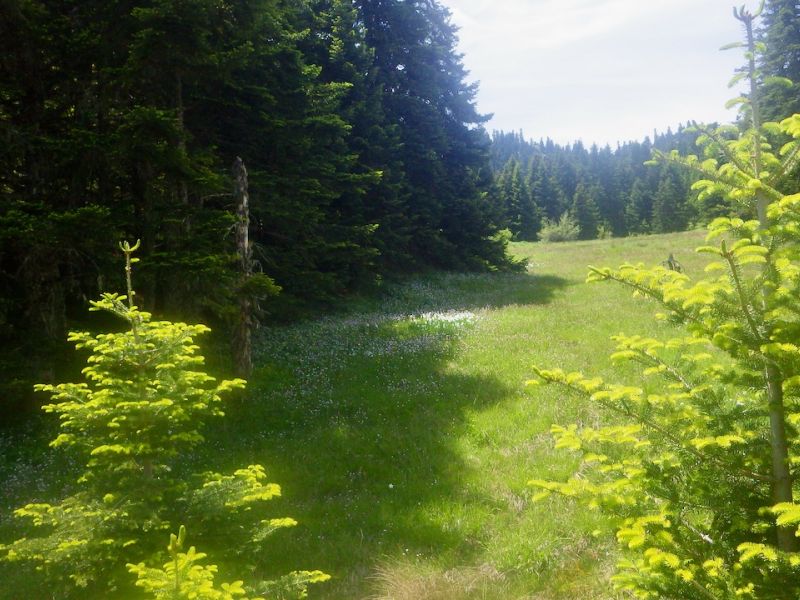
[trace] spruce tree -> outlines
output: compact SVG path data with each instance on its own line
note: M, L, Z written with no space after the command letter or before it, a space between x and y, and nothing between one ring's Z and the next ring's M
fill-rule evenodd
M309 4L307 18L311 29L320 33L305 40L306 56L322 67L321 78L325 81L347 85L339 111L349 128L345 143L354 159L352 173L342 186L342 192L332 205L335 217L341 220L339 227L350 228L348 242L361 249L362 256L349 256L346 268L352 272L354 282L374 277L377 272L394 268L413 259L405 250L411 233L409 221L402 211L403 168L397 156L400 150L397 126L387 120L384 103L386 94L377 81L374 65L375 52L366 42L366 32L355 4L341 0L318 0Z
M570 214L578 225L580 230L579 239L585 240L597 238L598 228L600 224L600 214L596 204L595 199L598 189L596 185L589 186L582 182L577 187L574 194Z
M505 216L504 223L518 240L534 241L541 226L541 219L538 208L534 202L532 193L522 175L520 164L513 158L506 166L498 181L501 195L505 210Z
M567 197L567 191L576 189L579 184L593 186L595 204L603 227L615 235L624 235L630 232L642 232L650 228L652 198L656 195L661 178L661 170L650 169L644 165L653 146L649 139L639 142L627 142L613 150L608 146L600 148L595 145L588 150L580 143L564 146L557 145L550 140L536 143L525 140L521 132L494 132L492 139L492 167L501 188L506 185L508 172L513 164L519 164L520 173L543 217L553 222L571 208L574 191ZM672 181L676 191L672 200L679 215L675 220L683 224L669 227L684 227L695 212L693 196L690 190L691 177L673 176ZM701 133L693 128L680 126L676 131L657 135L655 142L664 151L692 147ZM632 208L629 199L638 180L637 203L643 195L647 198L643 212Z
M456 34L447 9L435 1L421 3L396 0L358 0L359 15L366 29L366 41L375 53L376 83L383 88L387 120L398 123L401 145L399 154L404 170L404 211L410 221L413 237L408 239L409 253L421 262L449 268L484 268L487 264L507 262L502 258L502 243L492 236L498 228L491 220L492 209L486 194L492 183L488 167L488 141L480 125L486 120L475 108L476 85L465 84L466 72L456 49Z
M651 214L651 201L644 183L639 177L634 182L628 195L624 211L626 227L628 232L634 234L641 234L650 232L650 218L647 216Z
M161 597L168 591L173 598L218 597L196 595L211 579L192 580L191 573L201 567L188 568L183 582L177 564L196 556L193 550L179 558L174 539L170 546L171 579L165 580L152 565L163 565L163 541L171 530L180 529L179 539L185 537L184 523L189 519L200 541L212 547L215 540L225 539L223 547L216 544L217 555L229 564L240 562L243 552L251 561L258 548L274 531L297 524L291 518L267 519L263 504L280 495L280 487L267 481L263 466L249 465L226 475L214 472L194 473L185 467L189 453L204 441L203 431L209 420L223 416L222 398L246 383L240 379L218 381L201 369L204 361L194 338L209 331L207 326L156 320L136 306L132 280L133 253L137 245L121 244L126 260L127 295L105 293L89 310L109 312L125 324L124 331L96 334L75 331L68 336L77 348L90 351L82 383L40 384L37 390L51 394L53 402L42 406L45 412L59 415L60 433L49 446L71 451L84 470L70 493L57 503L33 502L15 510L15 516L30 523L26 535L0 547L0 559L25 567L34 566L29 579L34 589L61 598L130 597L135 583ZM317 571L292 573L274 582L249 581L247 591L254 594L282 589L303 598L308 584L329 579L325 574ZM216 566L203 569L208 576ZM235 586L244 593L241 580Z
M762 109L765 118L769 120L800 112L800 67L800 8L795 0L768 0L765 4L760 32L760 37L764 44L764 51L760 56L760 66L765 77L787 78L784 84L765 88Z
M82 319L83 302L118 277L105 251L121 236L142 238L144 263L139 279L141 308L183 318L211 319L220 331L229 326L238 304L238 278L231 229L235 219L230 166L238 156L247 164L255 266L273 277L284 293L261 306L262 312L290 316L332 300L384 274L433 267L482 269L509 267L495 203L488 193L493 186L483 117L475 110L475 85L468 85L447 11L436 2L316 0L297 3L277 1L145 0L31 0L4 4L0 34L0 343L11 350L0 357L0 379L24 390L20 377L50 377L70 322Z
M651 223L653 233L664 233L684 230L689 222L685 207L685 199L681 194L676 175L669 169L664 169L657 189L653 198Z

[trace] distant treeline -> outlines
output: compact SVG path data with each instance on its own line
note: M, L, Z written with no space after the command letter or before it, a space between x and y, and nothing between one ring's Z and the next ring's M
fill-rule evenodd
M580 141L563 147L549 140L534 142L525 139L523 133L494 132L492 139L492 165L496 175L495 198L504 210L505 224L518 240L535 240L546 220L555 221L566 212L580 225L580 239L593 239L597 237L680 231L715 211L716 207L699 207L691 202L691 176L682 170L666 166L652 167L645 166L654 148L664 151L676 149L684 154L696 152L695 142L697 135L682 127L675 133L669 132L655 136L655 141L629 142L612 150L609 146L585 148Z
M135 284L144 307L168 316L224 323L237 303L231 166L238 155L248 169L254 253L260 268L283 289L265 307L274 315L292 315L308 304L330 299L386 274L430 268L481 269L509 267L490 196L489 140L474 102L476 87L467 84L448 11L434 0L111 0L11 0L0 7L0 306L1 380L44 376L53 362L44 347L62 342L67 329L101 290L123 290L117 240L141 238L143 246Z

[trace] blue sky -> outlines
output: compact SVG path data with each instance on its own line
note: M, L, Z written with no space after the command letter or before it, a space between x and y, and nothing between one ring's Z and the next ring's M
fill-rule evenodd
M472 81L479 81L478 108L483 113L495 113L486 129L521 130L530 138L550 137L561 144L580 139L587 145L638 139L692 119L699 121L731 121L736 113L723 107L726 101L737 94L726 85L742 61L741 50L718 51L721 46L741 39L740 24L732 16L732 8L746 1L716 0L439 0L452 11L452 20L459 28L459 46ZM756 8L754 0L747 0L748 8Z

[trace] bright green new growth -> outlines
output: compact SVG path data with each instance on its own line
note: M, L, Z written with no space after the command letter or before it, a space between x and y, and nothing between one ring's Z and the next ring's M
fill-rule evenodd
M535 369L542 380L559 384L584 395L616 417L614 425L600 427L552 426L557 447L580 452L583 460L577 474L566 482L532 481L544 497L553 492L575 497L614 516L622 554L614 583L639 598L721 598L796 599L800 593L800 555L795 551L800 508L795 502L794 470L800 462L798 431L800 415L800 194L784 195L782 185L796 168L800 154L800 114L778 123L760 123L757 100L760 81L753 58L759 47L752 41L752 14L736 12L747 28L749 66L743 75L752 82L750 94L740 99L752 127L732 138L735 129L702 130L705 158L656 155L656 159L679 163L706 176L694 186L704 194L721 192L759 219L719 218L710 225L708 239L722 238L718 246L707 245L697 250L716 257L705 270L714 276L693 281L686 275L665 269L626 265L616 269L592 269L588 281L618 281L665 306L664 317L685 325L690 335L665 341L620 335L614 360L639 363L644 379L634 385L616 385L575 373ZM782 139L784 143L773 153L773 143Z
M170 534L170 542L167 548L171 559L160 569L146 567L144 563L126 565L129 571L137 576L136 585L146 591L150 597L177 600L248 600L248 596L241 580L220 584L218 588L214 582L217 569L215 565L205 565L197 564L205 558L205 554L197 552L194 546L190 547L187 552L181 552L186 538L186 529L181 525L178 535ZM308 572L295 572L281 581L279 586L273 586L273 591L295 591L295 597L306 597L305 587L309 584L327 581L331 577L319 571Z
M195 547L190 547L186 553L180 552L185 541L186 533L185 527L181 526L178 535L171 534L168 549L170 559L162 569L149 568L143 563L127 565L130 572L137 575L137 585L156 598L169 598L177 600L202 599L215 600L228 600L236 598L246 599L246 593L242 586L243 582L223 583L218 590L213 583L217 568L213 565L204 566L197 563L205 558L205 554L196 552Z
M267 482L263 467L254 464L230 474L186 472L180 461L203 440L202 427L209 418L222 416L222 395L246 385L241 379L219 381L201 370L203 362L193 338L208 331L206 326L152 320L150 314L137 309L130 279L134 248L124 243L129 295L105 294L90 309L108 311L126 321L127 331L103 334L71 333L69 339L91 352L83 372L87 382L36 386L53 395L54 402L43 407L46 412L59 414L61 432L50 445L71 449L86 463L75 492L58 504L34 503L14 511L31 522L32 534L0 548L4 560L32 563L47 581L48 588L68 598L75 594L105 597L131 590L134 584L128 569L139 576L138 585L160 597L228 598L245 588L232 584L217 595L208 595L216 566L194 565L203 556L192 551L179 555L185 533L174 539L168 549L172 559L165 571L184 581L172 595L159 592L157 575L144 564L164 561L160 541L167 531L183 522L204 523L199 539L224 536L227 554L255 553L270 533L296 523L291 519L260 519L263 503L280 495L280 486ZM249 596L277 584L295 597L304 595L306 583L324 580L323 574L294 573L278 582L261 582L247 588Z

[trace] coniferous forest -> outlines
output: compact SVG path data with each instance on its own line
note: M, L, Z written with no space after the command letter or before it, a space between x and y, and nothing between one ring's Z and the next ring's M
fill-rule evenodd
M225 323L237 301L236 274L232 164L238 156L249 173L252 250L259 269L280 288L280 295L265 280L255 292L272 298L261 303L265 312L286 318L388 275L430 268L479 270L511 267L498 233L501 217L485 192L492 186L488 139L474 101L475 87L467 84L447 10L435 2L261 1L166 1L160 2L8 2L3 7L1 36L2 208L0 267L4 380L40 378L52 368L53 352L60 352L70 321L84 313L85 300L117 284L120 256L110 252L120 239L142 239L139 296L147 310Z
M670 166L649 167L645 165L654 150L668 151L675 150L685 154L694 150L699 133L680 127L676 133L668 132L640 142L628 142L615 148L593 146L587 150L580 141L568 146L560 146L549 140L534 142L525 140L522 133L495 132L492 139L492 164L495 175L494 193L497 205L502 207L505 225L518 240L536 241L545 223L558 221L565 214L570 215L579 227L579 239L683 231L724 211L713 202L694 203L690 190L692 175Z
M760 8L733 10L743 27L744 66L734 75L741 115L733 124L686 123L616 147L553 142L546 131L486 131L491 115L481 114L449 9L435 0L5 0L0 3L0 399L0 473L9 483L0 500L0 572L22 593L57 598L300 598L336 598L522 598L534 580L548 598L796 598L799 555L797 546L798 350L800 114L800 9L794 0L766 0ZM611 319L628 296L576 296L577 310L561 302L576 284L573 260L588 261L603 248L643 254L661 267L592 268L590 280L618 282L666 308L665 322L649 330L670 340L616 334L617 352L606 365L577 345L619 328ZM672 258L703 227L722 244L699 249L714 256L707 280L698 259ZM630 377L627 360L666 380L659 390L606 383L611 374ZM263 510L282 490L266 478L272 461L298 501ZM554 384L588 403L569 409L561 396L532 396L536 382ZM58 427L52 448L78 457L40 467L42 439ZM523 307L533 310L547 336L536 340L516 319ZM578 373L532 366L534 361L577 361ZM276 531L296 526L301 523L296 539L278 532L279 550L262 551ZM574 500L586 499L610 520L579 513ZM612 415L610 427L583 428L605 411ZM524 428L521 415L534 411L549 419ZM538 524L557 514L575 525L553 519L552 532L543 535ZM519 471L535 461L545 469L520 479ZM527 461L494 471L492 460ZM214 331L201 355L196 339L210 330ZM582 455L577 461L554 456L564 448ZM214 425L228 411L231 425Z
M258 294L263 317L290 318L388 276L434 268L480 270L512 268L500 231L508 229L516 240L536 241L544 225L568 214L577 222L579 239L679 231L705 223L728 210L720 197L697 202L691 174L671 166L645 167L653 150L691 152L700 133L686 126L612 149L529 141L521 132L485 132L475 104L476 84L468 84L448 10L435 2L200 2L136 3L8 2L2 18L2 213L0 245L0 331L6 351L0 365L14 396L24 392L32 379L51 372L70 322L81 317L85 300L118 280L119 255L109 251L120 238L143 240L139 298L150 311L209 319L227 328L240 294ZM232 231L235 212L231 166L240 156L249 174L252 252L263 279L255 289L236 290L237 265ZM765 68L789 80L797 72L797 28L791 3L775 3L764 20ZM792 114L798 94L780 87L765 99L766 115Z

